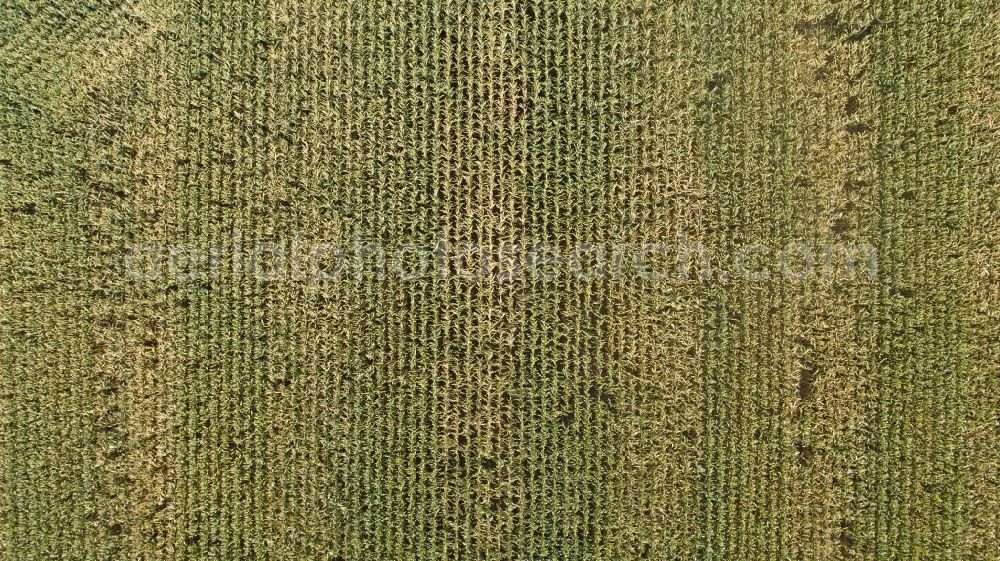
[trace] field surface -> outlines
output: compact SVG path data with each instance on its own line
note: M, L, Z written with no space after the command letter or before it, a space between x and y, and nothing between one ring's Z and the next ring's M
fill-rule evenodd
M566 560L934 560L996 561L1000 556L1000 8L994 0L549 0L0 0L0 561L61 560Z

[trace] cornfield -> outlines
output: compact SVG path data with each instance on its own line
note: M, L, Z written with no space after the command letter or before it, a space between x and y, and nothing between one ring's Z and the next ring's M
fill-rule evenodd
M999 6L990 0L633 0L0 0L0 560L102 560L979 560L1000 560L1000 87Z

